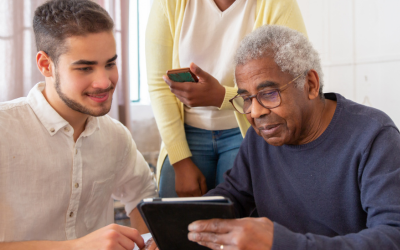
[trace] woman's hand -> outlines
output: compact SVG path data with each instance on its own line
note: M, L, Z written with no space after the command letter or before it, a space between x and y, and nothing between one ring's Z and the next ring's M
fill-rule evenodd
M176 192L179 197L202 196L207 192L207 186L205 177L199 169L193 162L190 158L186 158L174 164L173 165L175 173L175 188Z
M225 88L211 75L204 71L194 63L190 63L190 69L199 79L198 83L188 82L177 82L170 80L165 74L163 77L164 80L170 87L171 92L174 93L179 100L186 105L190 107L211 106L220 107L223 102L225 94Z

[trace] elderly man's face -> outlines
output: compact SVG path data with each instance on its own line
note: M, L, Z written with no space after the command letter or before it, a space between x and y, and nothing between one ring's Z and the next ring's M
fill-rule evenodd
M295 88L294 82L288 88L281 92L281 105L272 109L263 108L254 97L252 101L251 113L245 115L259 136L262 136L267 143L276 146L280 146L284 144L302 144L305 135L307 120L309 116L309 107L308 96L304 89ZM283 73L272 58L266 57L265 58L250 61L244 65L237 66L235 71L237 84L240 92L245 96L255 94L262 90L274 89L279 88L291 81L294 77L287 73Z

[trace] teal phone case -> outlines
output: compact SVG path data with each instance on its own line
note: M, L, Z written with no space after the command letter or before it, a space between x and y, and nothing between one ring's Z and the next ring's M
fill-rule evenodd
M192 76L189 72L184 72L180 73L170 74L168 75L170 79L176 82L195 82L194 78Z

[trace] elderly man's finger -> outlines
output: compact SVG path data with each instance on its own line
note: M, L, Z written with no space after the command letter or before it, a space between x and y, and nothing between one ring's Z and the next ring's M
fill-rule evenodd
M208 233L190 232L188 235L188 239L191 241L199 243L200 245L204 245L208 247L212 248L216 246L220 247L221 245L226 246L231 245L233 244L232 240L232 236L229 234L220 234Z
M219 250L224 249L222 250L238 249L236 248L235 248L229 245L218 244L209 242L196 242L200 245L210 248L210 249Z
M231 219L213 219L209 220L202 220L196 221L190 224L188 228L189 231L198 232L202 232L223 233L227 233L231 231L235 224L235 220Z

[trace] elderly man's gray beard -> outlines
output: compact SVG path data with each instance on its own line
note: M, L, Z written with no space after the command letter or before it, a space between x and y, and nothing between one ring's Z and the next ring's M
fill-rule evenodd
M106 104L105 103L101 104L104 105L100 111L96 112L85 107L79 103L71 99L65 94L62 91L60 85L60 79L59 74L60 73L56 72L56 77L55 88L57 93L62 101L70 108L75 111L92 116L103 116L107 114L110 110L111 108L111 104L109 107L105 106ZM111 86L106 89L100 92L94 92L90 94L98 94L108 92L115 88ZM108 97L112 99L112 96Z

